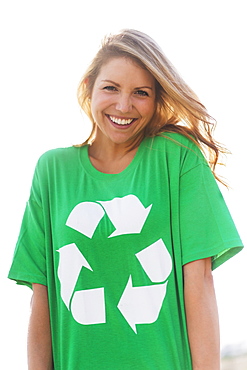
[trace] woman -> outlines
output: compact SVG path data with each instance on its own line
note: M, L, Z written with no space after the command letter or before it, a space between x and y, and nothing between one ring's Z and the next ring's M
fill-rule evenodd
M33 288L33 294L28 341L28 357L29 369L120 369L215 370L220 368L218 314L211 271L241 250L242 243L213 176L220 152L225 152L212 138L213 121L196 96L181 78L153 40L143 33L132 30L125 30L106 39L83 77L78 90L79 103L92 122L92 131L87 141L80 146L49 151L40 158L35 171L31 193L27 206L9 277Z

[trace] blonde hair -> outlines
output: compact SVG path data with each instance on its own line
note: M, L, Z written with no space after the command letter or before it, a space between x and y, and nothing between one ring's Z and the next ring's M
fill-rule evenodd
M96 125L91 114L90 99L95 81L102 67L111 59L119 57L129 58L151 73L155 79L156 83L156 111L152 119L133 146L137 146L144 137L152 137L169 132L179 133L187 137L198 145L203 152L208 161L214 175L219 181L224 182L215 175L215 168L221 153L225 153L228 151L214 140L212 135L216 124L215 120L209 115L205 107L201 103L196 95L180 76L174 67L154 40L147 35L139 31L130 29L126 29L117 34L106 37L103 41L101 47L85 73L78 87L78 100L81 107L91 120L93 126L90 136L82 145L93 142L96 130Z

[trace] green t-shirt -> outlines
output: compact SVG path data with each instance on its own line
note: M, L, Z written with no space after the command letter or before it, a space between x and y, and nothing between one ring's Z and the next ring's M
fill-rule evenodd
M104 174L94 168L89 159L87 146L79 148L73 147L49 151L40 158L35 171L30 197L26 209L9 276L20 284L37 283L47 285L48 289L53 347L54 365L55 370L96 369L184 370L191 369L191 361L185 317L182 266L191 261L211 257L213 269L241 250L242 243L214 178L198 147L183 136L169 133L165 137L146 138L141 144L133 160L125 170L118 174Z

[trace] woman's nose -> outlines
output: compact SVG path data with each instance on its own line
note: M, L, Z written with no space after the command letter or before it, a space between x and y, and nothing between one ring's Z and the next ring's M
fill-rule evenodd
M132 109L132 104L131 97L127 94L120 94L116 103L116 108L117 110L122 112L123 113L127 113L131 111Z

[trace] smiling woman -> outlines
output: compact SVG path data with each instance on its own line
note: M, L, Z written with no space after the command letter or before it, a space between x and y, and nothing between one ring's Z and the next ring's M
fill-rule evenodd
M220 153L225 151L212 137L213 121L195 94L181 78L155 42L145 34L134 30L125 30L106 39L83 77L78 89L78 101L92 122L92 131L85 143L72 147L48 151L38 161L9 277L33 289L33 301L30 321L28 354L29 370L48 369L70 370L87 368L104 370L153 369L219 370L220 362L218 318L212 271L241 250L242 243L216 182L214 171Z
M179 133L193 140L203 151L214 174L217 179L222 182L217 176L215 172L215 168L221 154L228 151L214 140L212 134L215 127L215 121L209 114L197 96L180 76L174 67L154 40L144 34L134 30L124 30L123 32L104 39L102 46L88 68L82 79L78 89L78 99L79 103L92 122L92 130L90 135L84 144L90 144L94 141L97 128L97 124L92 115L91 106L91 97L95 84L96 80L104 67L115 60L121 58L130 61L144 71L149 72L154 80L155 108L153 116L148 125L137 136L133 143L132 148L137 147L145 136L153 137L164 132L174 132ZM119 87L113 84L105 87L113 91ZM147 91L143 94L146 95Z
M155 102L155 81L151 73L139 66L130 59L122 58L114 58L104 65L95 81L91 96L91 113L96 124L95 139L89 149L89 156L95 160L99 158L104 165L104 168L96 167L101 171L105 170L105 163L109 157L118 160L126 154L126 150L139 137L154 115L156 103ZM132 156L128 155L128 161L124 163L127 166L136 152L131 150ZM113 169L108 168L107 173L113 173ZM123 164L118 162L121 169Z

